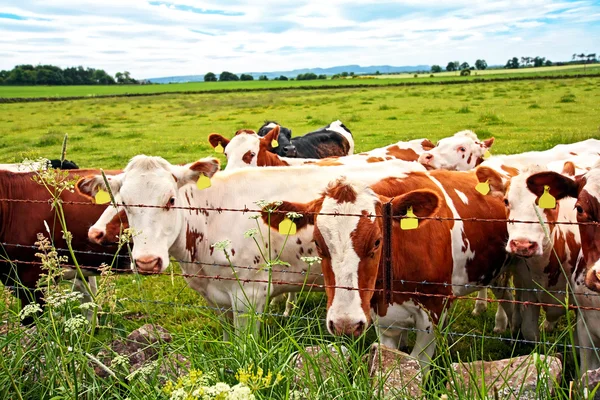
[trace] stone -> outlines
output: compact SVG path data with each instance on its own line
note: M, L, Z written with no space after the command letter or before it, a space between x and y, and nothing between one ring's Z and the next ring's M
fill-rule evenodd
M598 369L588 371L583 374L581 380L581 387L588 389L588 393L591 393L600 383L600 368ZM595 394L593 400L600 400L600 388Z
M372 379L376 397L391 398L422 398L422 393L421 387L422 383L422 378L420 372L420 366L417 360L413 358L408 354L398 350L374 343L371 348L369 356L369 362L368 366L370 375Z
M309 359L308 361L304 354L297 354L292 361L296 372L294 379L296 384L305 379L312 381L316 379L315 372L320 377L326 377L331 375L331 371L335 370L338 374L341 367L346 368L350 359L347 354L347 349L342 345L339 350L335 347L330 345L325 348L318 346L309 346L304 350Z
M484 384L491 398L496 398L495 391L498 399L537 399L536 389L537 385L546 385L545 393L552 393L555 383L560 382L562 370L562 361L557 357L541 355L534 353L530 355L488 362L478 361L467 363L455 363L451 365L454 375L449 377L449 389L459 393L480 393L481 388Z

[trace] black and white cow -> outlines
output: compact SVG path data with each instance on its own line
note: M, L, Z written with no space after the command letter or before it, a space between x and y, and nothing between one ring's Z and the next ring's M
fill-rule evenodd
M336 120L328 125L315 131L306 134L302 136L292 138L290 129L280 126L280 132L278 140L279 146L271 150L277 154L284 157L307 158L324 158L334 156L341 156L352 155L354 151L354 142L352 134L348 128L340 121ZM264 136L272 130L278 123L274 121L266 121L258 131L258 136Z

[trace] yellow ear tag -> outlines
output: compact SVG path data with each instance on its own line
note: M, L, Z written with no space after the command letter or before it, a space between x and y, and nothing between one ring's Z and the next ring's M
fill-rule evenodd
M211 187L211 181L209 177L203 174L202 174L197 181L197 187L200 191L201 190Z
M475 189L480 193L483 195L487 195L490 191L489 179L484 182L481 182L476 185Z
M277 148L279 145L277 140L273 139L271 143L271 147L273 148Z
M296 225L293 221L286 217L279 225L279 233L283 235L295 235L296 233Z
M110 202L111 200L109 193L101 189L96 193L95 198L96 205L97 204L105 204Z
M556 199L549 192L550 188L548 185L544 185L544 192L540 198L538 202L539 207L545 209L554 209L556 206Z
M491 156L491 152L488 150L486 150L482 158L485 160L490 158Z
M400 223L402 231L403 230L410 230L418 228L418 220L413 212L413 209L411 205L407 210L406 214L406 218L401 219Z
M224 149L220 142L219 142L217 146L214 149L216 153L223 153L224 151Z

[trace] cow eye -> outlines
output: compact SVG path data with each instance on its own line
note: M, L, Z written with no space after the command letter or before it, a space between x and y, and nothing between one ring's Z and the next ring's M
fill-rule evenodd
M375 248L379 247L379 246L381 242L381 240L379 239L377 239L374 244L374 245Z
M175 205L175 197L170 197L169 201L167 203L167 208L171 208L170 207Z
M576 205L576 209L578 214L583 214L584 212L584 211L581 205L577 204Z
M504 203L506 207L509 207L509 200L506 198L504 198Z
M466 151L466 148L464 146L460 146L462 147L459 147L459 151L464 152Z
M255 152L251 152L251 156L253 157L257 154Z

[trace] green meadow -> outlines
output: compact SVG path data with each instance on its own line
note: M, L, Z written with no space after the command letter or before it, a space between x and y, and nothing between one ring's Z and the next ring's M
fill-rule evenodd
M240 128L256 129L266 120L276 120L301 135L339 118L354 134L357 153L403 140L426 138L435 141L461 130L473 129L480 138L496 137L492 153L513 153L550 148L555 145L600 137L600 79L596 77L565 79L550 79L446 85L350 88L187 94L123 98L91 98L87 100L0 104L0 163L10 163L36 157L59 158L64 134L69 134L67 157L83 167L122 168L136 154L160 155L175 164L187 162L215 154L205 138L214 131L230 137ZM144 380L125 379L121 374L101 380L91 371L85 354L93 353L145 323L157 323L175 334L171 348L187 357L195 368L213 371L217 379L234 385L236 370L252 365L282 375L283 380L270 388L257 389L256 398L290 399L294 390L307 390L306 398L332 398L359 399L374 398L362 357L376 337L372 329L358 340L331 338L324 327L325 299L323 294L301 295L291 318L282 318L283 305L277 305L272 314L261 318L265 329L259 337L243 333L223 343L221 323L199 295L188 288L183 278L176 275L147 277L128 275L117 278L103 278L114 284L113 313L101 317L101 328L67 340L68 346L76 349L71 359L81 367L76 371L49 368L33 383L25 373L28 357L58 357L58 351L41 336L30 350L17 350L23 333L16 327L1 335L0 356L0 394L9 394L8 398L169 398L158 375ZM510 333L493 334L495 303L480 317L470 315L474 302L461 300L452 307L449 325L440 329L437 355L426 393L435 400L448 391L443 377L451 361L505 358L534 351L548 354L561 353L570 372L565 373L553 398L571 399L568 381L574 378L574 354L561 346L515 343ZM309 345L325 345L333 341L350 347L350 364L330 370L328 376L298 376L291 366L291 355ZM573 313L553 333L541 339L553 343L572 344ZM37 96L72 95L71 88L53 88L57 94L28 92L36 88L2 88L0 96ZM62 344L51 311L40 317L39 328ZM0 306L2 319L15 322L17 305L6 300ZM474 392L450 393L450 398L486 398L485 388L470 388ZM540 387L537 398L547 398L551 394Z

